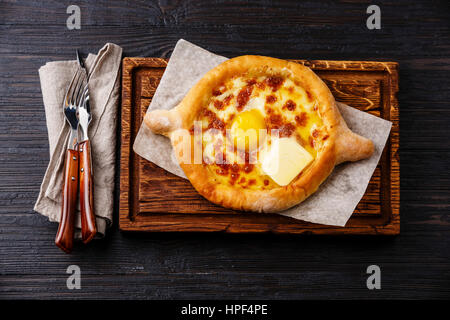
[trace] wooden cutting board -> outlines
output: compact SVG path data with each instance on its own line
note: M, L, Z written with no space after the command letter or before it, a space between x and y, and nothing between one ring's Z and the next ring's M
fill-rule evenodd
M188 181L171 174L134 153L132 149L133 143L147 109L167 64L167 60L158 58L124 58L123 63L122 86L120 184L120 229L124 231L155 231L164 232L171 231L248 233L261 232L304 234L349 234L394 235L400 232L399 204L400 199L399 144L399 110L396 96L398 89L398 64L394 62L336 61L313 60L315 61L294 60L311 68L326 82L336 99L358 109L389 120L393 122L392 130L379 164L374 173L365 194L345 227L333 227L305 222L273 214L263 214L233 211L214 205L199 195Z

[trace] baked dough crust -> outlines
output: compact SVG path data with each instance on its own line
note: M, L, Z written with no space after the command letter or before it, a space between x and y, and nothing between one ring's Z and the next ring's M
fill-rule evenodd
M219 205L238 210L261 212L278 212L289 208L301 202L316 191L320 185L332 171L335 165L345 161L355 161L369 157L374 152L374 147L371 141L352 132L347 126L336 106L334 98L325 83L309 68L297 63L263 56L241 56L226 61L208 72L188 93L178 106L170 110L157 110L147 113L144 119L147 126L156 133L164 135L170 138L181 167L196 190L207 199ZM329 136L323 143L317 153L316 158L307 170L301 175L295 178L289 185L265 190L245 189L215 182L207 168L201 164L187 164L181 161L184 140L176 138L180 130L189 130L201 110L208 102L211 97L212 90L232 77L248 73L256 75L281 76L288 77L298 83L306 90L312 93L317 102L318 111Z

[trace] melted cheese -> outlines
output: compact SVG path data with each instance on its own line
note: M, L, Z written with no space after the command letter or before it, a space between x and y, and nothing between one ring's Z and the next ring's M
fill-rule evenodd
M325 128L318 112L315 99L298 84L288 78L284 78L280 86L275 88L264 76L256 77L243 76L230 79L217 89L219 94L214 94L205 108L213 113L214 120L207 115L200 116L204 133L203 142L203 153L208 162L208 168L218 183L227 183L247 188L271 188L289 183L302 171L304 172L315 158L326 134ZM282 157L267 152L270 148L273 139L278 138L270 136L274 127L281 136L280 142L288 139L280 144ZM211 122L219 120L223 122L227 131L221 131L213 137L206 132ZM239 129L243 131L250 129L258 130L262 128L268 129L264 137L258 135L254 139L238 133ZM255 150L253 147L257 144L257 148L250 156L250 168L245 166L249 161L248 157L239 152L238 143L246 145L246 150ZM226 165L213 163L218 153L223 154L226 159ZM274 172L273 167L277 163L283 167L291 163L286 171ZM251 86L251 94L243 99L240 94L243 89L249 89ZM234 163L239 163L239 170L235 170ZM259 148L261 144L264 152Z

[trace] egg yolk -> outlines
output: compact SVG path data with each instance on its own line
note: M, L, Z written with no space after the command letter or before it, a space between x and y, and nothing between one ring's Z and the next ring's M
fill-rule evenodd
M238 114L234 119L232 123L231 130L231 136L233 140L236 147L242 150L251 151L256 150L260 147L266 136L266 127L264 119L260 111L256 109L245 111Z

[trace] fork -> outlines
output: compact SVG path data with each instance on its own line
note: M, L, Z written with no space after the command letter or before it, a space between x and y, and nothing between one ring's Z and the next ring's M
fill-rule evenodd
M67 253L71 252L73 247L74 227L78 191L79 165L78 136L77 130L78 126L77 110L80 104L83 103L83 90L85 81L87 76L85 72L78 66L76 72L71 81L64 98L63 105L63 111L66 119L70 126L71 130L65 158L64 179L64 184L63 188L61 216L59 225L55 240L55 244L61 249Z

